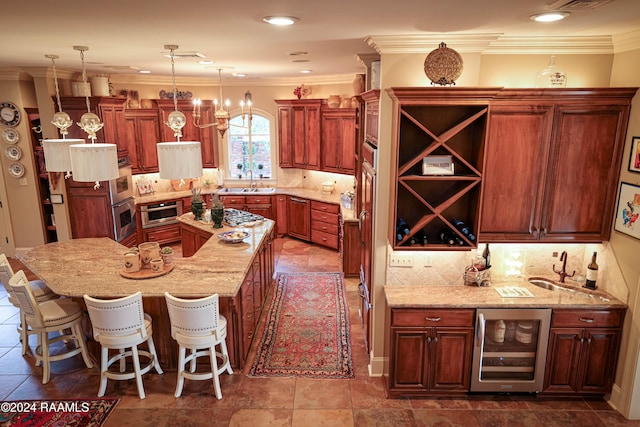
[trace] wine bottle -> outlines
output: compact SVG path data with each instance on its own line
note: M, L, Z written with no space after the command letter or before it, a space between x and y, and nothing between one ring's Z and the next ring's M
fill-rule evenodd
M475 236L464 222L458 219L453 218L453 222L454 226L466 236L470 241L474 241L476 238Z
M483 251L482 255L485 261L485 268L490 268L490 253L489 244L487 243Z
M598 265L596 261L597 252L593 252L591 260L587 267L587 270L585 287L589 289L596 289L597 285L596 285L598 269Z
M410 229L407 224L407 223L403 218L399 218L398 221L396 228L397 233L400 233L405 235L409 235L410 233Z
M441 241L446 244L451 245L458 245L462 246L464 245L464 241L458 236L454 233L448 230L443 230L440 234Z

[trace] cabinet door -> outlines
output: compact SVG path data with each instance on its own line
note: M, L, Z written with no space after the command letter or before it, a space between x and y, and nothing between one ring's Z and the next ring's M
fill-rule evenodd
M126 137L129 154L133 173L139 173L158 172L158 167L157 152L156 145L160 140L159 116L157 110L127 110L125 113Z
M344 173L355 173L355 167L356 115L354 110L350 110L340 109L339 111L327 110L322 110L322 159L321 164L324 171Z
M483 172L483 200L480 227L480 232L483 241L516 240L520 241L535 240L539 239L540 207L542 202L543 188L542 183L545 176L553 111L551 106L499 106L492 106L489 121L489 131L485 151L485 164Z
M69 206L69 216L71 228L71 233L73 238L83 238L106 237L114 238L113 219L110 197L109 198L108 190L103 187L97 190L93 190L93 183L76 182L72 180L66 180L67 188L67 195Z
M607 106L578 105L578 106L558 106L554 125L555 131L550 159L553 166L547 173L548 184L545 193L545 208L542 220L544 234L540 240L547 241L599 241L608 240L616 195L615 191L620 169L621 153L624 143L627 109L623 107Z
M585 330L583 342L582 343L583 347L581 362L581 367L578 380L577 391L591 393L607 393L611 391L612 387L617 363L617 359L619 347L620 333L619 329L609 329L589 328Z
M118 157L122 157L128 155L128 148L126 140L124 124L124 100L115 100L110 102L106 100L102 100L98 106L99 115L104 123L103 130L104 138L104 142L109 143L114 143L117 147Z
M198 238L196 229L192 227L181 224L180 228L181 234L182 256L185 257L191 257L196 252L198 248L197 243Z
M293 167L292 152L292 108L289 106L279 106L278 111L278 131L279 153L279 164L281 168L289 168Z
M563 393L575 391L578 377L578 369L580 360L581 346L581 341L583 329L577 328L550 328L549 344L546 362L544 389L545 392L556 392Z
M464 328L460 329L450 328L434 328L433 336L430 340L430 349L429 364L430 374L429 389L433 390L450 391L459 391L464 392L470 390L470 383L473 337L474 332L473 328Z
M287 196L283 195L277 195L276 198L276 219L277 235L280 236L287 234L287 217L288 219L287 210Z
M306 108L303 106L294 106L292 109L292 143L291 147L292 153L292 166L299 168L307 168L307 148L306 150L307 143L306 138L307 134L306 123Z
M310 239L310 205L308 200L290 196L287 199L288 210L287 221L287 233L292 236L300 238L309 241Z
M320 106L308 105L294 105L292 109L292 163L293 167L308 169L320 169L320 141L321 137L320 132Z
M390 389L412 390L417 391L428 389L428 374L427 370L428 362L428 333L424 330L414 330L392 329L392 346L390 358L390 364L392 371L390 374Z

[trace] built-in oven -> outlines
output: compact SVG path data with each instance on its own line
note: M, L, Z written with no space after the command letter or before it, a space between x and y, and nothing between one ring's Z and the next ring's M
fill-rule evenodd
M183 205L181 200L175 200L173 201L161 202L150 204L140 205L141 223L143 228L149 228L178 222L177 217L183 214Z
M132 169L127 156L118 160L118 165L119 175L116 179L109 181L109 187L111 202L113 206L127 199L135 197L132 175Z
M494 392L542 392L551 315L551 309L476 309L476 333L474 346L472 370L471 391Z
M137 231L136 219L136 210L134 198L129 198L112 206L112 210L114 225L114 234L115 240L119 242Z

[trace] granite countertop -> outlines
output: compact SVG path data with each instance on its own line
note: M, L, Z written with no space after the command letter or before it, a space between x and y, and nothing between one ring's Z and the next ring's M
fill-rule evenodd
M174 270L165 275L154 278L138 280L125 278L119 274L123 265L122 254L129 249L109 238L94 238L76 239L48 244L28 249L17 251L17 257L57 294L72 297L82 297L85 293L98 298L119 297L129 295L140 290L145 297L163 297L165 291L179 297L201 297L216 293L222 297L232 297L236 296L250 267L257 249L274 226L274 221L266 220L261 224L250 228L234 227L225 227L214 230L209 223L207 228L214 234L226 231L241 229L249 232L250 236L240 243L225 243L215 238L209 239L194 256L187 258L174 258Z
M535 286L524 280L516 279L512 281L494 281L491 286L486 287L470 286L440 286L418 285L390 285L384 286L385 297L388 305L395 308L542 308L578 308L593 309L626 308L626 304L603 291L575 290L549 290ZM504 298L495 290L499 287L515 286L528 289L535 297L518 297Z

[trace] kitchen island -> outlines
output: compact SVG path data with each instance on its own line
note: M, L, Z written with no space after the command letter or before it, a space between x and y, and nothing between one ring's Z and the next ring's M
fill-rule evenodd
M125 278L120 273L123 266L123 253L129 249L108 238L88 238L52 243L25 250L18 250L16 257L57 294L74 298L81 302L84 294L99 298L116 298L142 291L145 311L153 317L154 340L163 369L177 370L177 345L170 335L170 325L163 292L168 292L177 297L190 298L202 297L218 293L220 300L220 313L226 317L228 322L227 345L233 368L241 368L244 364L248 349L247 336L253 337L254 330L246 331L247 322L243 323L242 298L247 296L249 287L253 293L255 280L259 287L266 289L269 283L267 270L273 270L273 254L272 248L274 221L266 220L260 224L244 230L251 234L240 243L230 244L214 238L210 239L190 258L174 258L174 268L168 274L154 278L139 280ZM226 227L214 231L211 224L199 222L198 226L212 235L239 228ZM89 342L92 350L97 355L97 344ZM260 304L265 301L262 294ZM185 214L188 220L192 214ZM87 336L92 332L87 328Z

